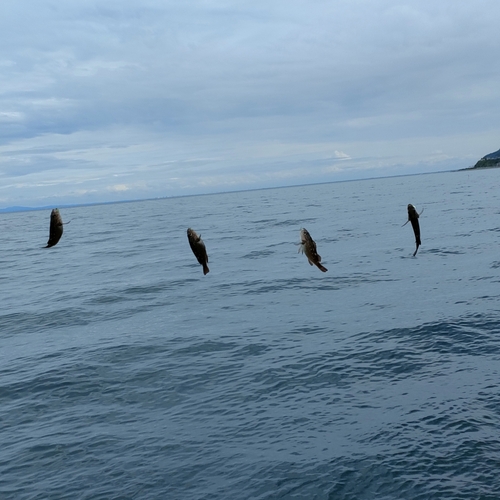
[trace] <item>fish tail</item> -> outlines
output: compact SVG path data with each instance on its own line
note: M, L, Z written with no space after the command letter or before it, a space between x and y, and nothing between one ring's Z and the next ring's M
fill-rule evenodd
M327 272L327 268L326 268L318 262L317 264L316 262L316 266L323 272Z
M418 251L418 249L420 245L421 244L417 243L415 252L414 252L413 256L415 257Z
M209 269L207 265L205 264L203 264L203 272L205 276L208 272L209 274Z

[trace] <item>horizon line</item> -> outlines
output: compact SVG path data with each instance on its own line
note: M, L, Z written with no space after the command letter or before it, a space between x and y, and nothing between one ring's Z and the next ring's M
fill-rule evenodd
M256 188L238 189L208 193L187 194L168 196L162 196L150 198L141 198L125 200L109 201L100 201L84 203L67 203L56 206L54 204L39 206L18 206L16 205L3 208L0 208L0 214L9 213L35 211L46 210L56 208L73 208L103 205L149 201L199 196L209 196L234 193L258 191L276 189L281 189L319 185L352 182L367 181L377 179L383 179L424 175L430 175L434 174L473 170L473 166L465 168L432 172L425 172L375 176L357 179L347 179L323 182L304 183L279 186L263 187Z

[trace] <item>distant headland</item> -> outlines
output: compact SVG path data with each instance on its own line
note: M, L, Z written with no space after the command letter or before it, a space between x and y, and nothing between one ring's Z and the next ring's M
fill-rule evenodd
M473 167L469 167L463 170L482 169L500 167L500 150L486 155L479 160Z

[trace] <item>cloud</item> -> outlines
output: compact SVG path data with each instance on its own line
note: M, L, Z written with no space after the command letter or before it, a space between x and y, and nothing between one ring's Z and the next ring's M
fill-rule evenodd
M109 185L107 189L111 191L121 192L130 190L130 188L128 185L124 184L115 184L117 185L110 186Z
M350 156L345 153L344 152L335 150L334 153L336 158L343 159L350 159Z
M256 1L246 4L221 0L189 0L182 2L159 0L98 2L94 0L70 0L62 2L28 0L21 5L0 5L1 80L0 88L0 181L12 187L6 203L37 203L41 199L77 199L80 195L103 201L112 196L156 196L230 188L259 187L281 182L328 181L377 169L365 166L363 158L373 158L380 172L407 172L426 164L438 169L455 161L457 169L498 148L500 99L500 68L495 64L500 37L497 22L500 6L496 0L480 0L474 4L446 0L442 2L379 0ZM109 190L118 174L130 177L127 190ZM433 151L443 150L442 163L436 163ZM310 167L325 162L324 170Z

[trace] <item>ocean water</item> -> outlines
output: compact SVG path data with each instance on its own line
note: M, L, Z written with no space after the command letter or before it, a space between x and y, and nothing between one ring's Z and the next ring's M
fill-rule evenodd
M457 172L86 207L60 209L63 220L70 221L58 246L46 249L50 211L1 214L0 275L0 499L499 499L500 495L500 169L488 171ZM297 252L300 227L307 227L329 272L322 273ZM204 277L185 236L188 226L201 233L208 249L210 273ZM421 211L422 246L416 256L412 225L403 226L408 202Z

